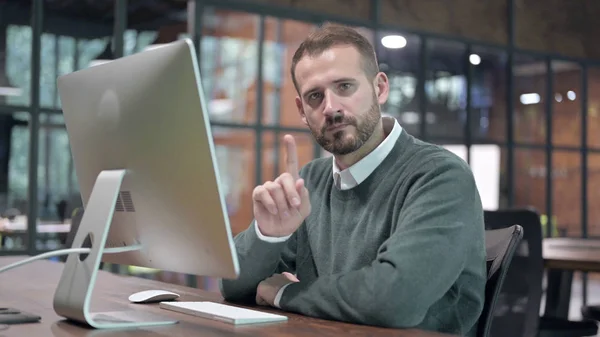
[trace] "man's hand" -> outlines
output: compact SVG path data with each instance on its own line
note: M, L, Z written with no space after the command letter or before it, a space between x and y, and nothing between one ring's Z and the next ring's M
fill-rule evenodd
M282 287L290 283L299 282L295 275L285 272L281 274L275 274L259 283L256 294L256 302L258 305L269 306L275 306L274 303L277 294Z
M287 135L283 138L286 144L287 156L286 160L287 170L277 178L273 182L269 181L255 188L253 192L253 209L255 218L260 232L266 236L277 237L283 237L294 233L310 212L311 208L308 191L304 185L304 180L299 177L298 159L295 141L291 135Z

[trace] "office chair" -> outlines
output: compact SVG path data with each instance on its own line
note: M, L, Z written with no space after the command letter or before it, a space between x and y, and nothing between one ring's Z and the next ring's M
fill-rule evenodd
M584 318L591 320L600 321L600 305L595 304L597 305L583 305L581 308L581 313Z
M587 320L577 321L545 316L540 316L540 311L544 270L544 264L542 252L542 228L539 213L531 209L514 209L510 210L484 211L486 230L504 228L519 224L523 229L523 238L518 247L508 270L494 310L494 327L490 332L490 336L497 337L513 336L518 337L573 337L596 336L598 328L595 322Z
M518 225L514 225L506 228L491 230L486 230L487 279L485 293L485 301L483 311L480 317L477 334L478 337L488 337L493 318L494 311L507 270L510 265L515 251L523 235L522 227Z

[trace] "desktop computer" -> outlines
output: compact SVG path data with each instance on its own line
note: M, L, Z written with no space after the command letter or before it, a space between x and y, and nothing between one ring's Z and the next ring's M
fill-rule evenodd
M209 119L193 43L188 38L59 77L57 84L84 208L84 213L71 248L91 247L89 254L69 255L54 297L54 310L61 316L87 324L95 328L139 327L176 323L172 319L133 312L90 313L90 299L100 262L139 266L189 274L226 278L238 278L239 268L221 185ZM121 253L103 254L108 251L121 248Z

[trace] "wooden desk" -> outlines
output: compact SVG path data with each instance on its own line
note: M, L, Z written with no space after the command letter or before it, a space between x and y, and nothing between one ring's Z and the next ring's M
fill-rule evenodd
M600 272L600 240L596 239L570 238L547 238L543 240L543 252L544 264L548 271L547 274L548 283L546 291L546 299L545 314L549 316L564 318L568 318L571 296L573 273L577 271L584 272Z
M546 267L552 269L557 269L578 271L591 272L600 272L600 240L596 239L566 238L548 238L543 240L543 255Z
M28 234L27 227L27 218L20 217L15 221L9 221L8 219L0 218L0 249L6 248L6 243L8 238L15 240L20 238L26 243ZM43 222L39 221L36 227L37 239L43 242L47 242L53 240L57 240L60 244L64 244L71 228L70 222L63 223L47 222Z
M11 325L8 330L0 331L0 336L47 336L64 337L87 336L160 336L170 337L183 336L323 336L390 336L413 337L441 337L446 335L414 330L396 330L355 325L316 319L294 314L285 313L289 318L288 322L262 325L235 326L225 323L164 310L159 308L157 304L130 304L127 299L130 294L144 289L164 289L179 293L182 301L197 301L206 300L223 302L219 294L192 288L132 277L122 276L100 271L92 301L92 310L138 310L156 313L172 317L180 321L175 325L126 331L122 330L112 331L95 330L68 322L54 312L52 304L55 289L63 268L62 262L39 261L6 272L0 275L0 307L13 307L42 316L41 323L18 325ZM0 267L19 260L24 257L0 257ZM282 313L277 310L260 307L260 310Z
M41 234L46 233L69 233L71 226L70 222L63 223L43 222L39 222L36 226L36 232ZM26 219L19 219L19 221L10 222L6 219L0 218L0 233L6 234L17 233L27 233L27 225Z

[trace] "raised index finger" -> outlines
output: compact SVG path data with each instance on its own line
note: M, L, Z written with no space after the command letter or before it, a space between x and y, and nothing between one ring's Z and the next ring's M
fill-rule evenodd
M284 140L286 144L286 160L287 172L291 174L294 179L296 180L300 178L299 174L297 150L295 140L293 136L289 135L285 135Z

